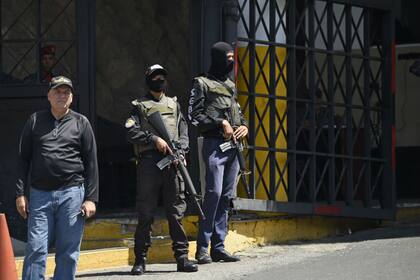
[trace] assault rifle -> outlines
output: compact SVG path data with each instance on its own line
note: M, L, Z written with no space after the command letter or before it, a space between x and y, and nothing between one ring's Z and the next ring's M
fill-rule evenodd
M246 175L248 175L252 172L246 169L246 165L244 157L242 153L243 149L243 145L241 141L241 139L237 139L236 144L235 142L231 140L222 144L219 146L223 152L233 148L236 149L237 156L240 168L240 176L242 180L244 188L246 192L248 198L252 198L252 197L247 179L246 180ZM236 103L235 97L234 99L235 94L234 90L224 82L216 79L219 83L223 85L231 94L232 105ZM228 120L231 125L234 125L233 121L232 112L228 109L227 114Z
M172 142L168 132L162 119L160 112L157 111L153 113L147 118L150 125L154 128L158 135L160 137L167 142L171 149L173 154L168 155L157 163L156 166L161 170L162 170L171 164L177 164L177 167L185 183L186 190L193 199L194 203L197 208L199 212L200 217L204 220L206 219L201 207L200 202L200 196L196 192L195 188L192 181L187 169L184 163L184 158L176 145Z
M219 146L222 152L224 152L231 149L235 149L236 151L240 169L239 174L242 180L244 188L246 192L248 198L252 198L252 196L250 192L249 185L246 176L250 174L251 173L250 171L246 169L246 165L244 157L242 153L243 149L243 145L241 141L237 139L236 143L232 140L225 142L220 145Z

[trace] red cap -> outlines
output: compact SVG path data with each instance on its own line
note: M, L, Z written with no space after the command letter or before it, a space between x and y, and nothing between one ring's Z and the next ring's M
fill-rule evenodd
M56 50L56 46L54 45L45 45L41 48L40 53L41 57L43 55L55 55Z

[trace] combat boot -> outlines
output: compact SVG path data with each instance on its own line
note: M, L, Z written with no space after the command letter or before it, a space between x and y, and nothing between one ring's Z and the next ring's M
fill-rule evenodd
M224 250L220 250L222 251L211 251L210 253L211 259L215 262L223 261L224 262L235 262L240 261L240 258L236 256L232 255L226 251Z
M145 273L145 262L146 262L145 258L140 258L142 259L136 259L135 263L132 268L131 273L131 275L141 275Z
M180 272L197 272L198 270L198 266L191 261L186 257L182 257L182 258L177 259L177 271Z
M208 253L206 249L202 248L198 248L196 252L195 257L199 265L200 264L208 264L212 262L212 260Z

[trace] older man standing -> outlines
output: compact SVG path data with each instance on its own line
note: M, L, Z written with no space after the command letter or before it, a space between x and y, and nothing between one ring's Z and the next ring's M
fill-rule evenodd
M95 138L90 124L86 117L69 109L72 102L74 89L71 80L62 76L58 76L51 79L48 95L48 100L51 106L49 110L36 112L30 116L22 132L19 149L19 168L18 173L16 206L18 211L23 218L28 219L28 240L22 276L23 280L29 279L33 280L44 279L47 253L49 244L55 241L55 258L56 266L53 279L74 279L76 270L84 224L84 219L93 216L96 211L96 203L98 199L98 171ZM29 186L29 205L27 198L26 186ZM28 174L31 179L27 182Z

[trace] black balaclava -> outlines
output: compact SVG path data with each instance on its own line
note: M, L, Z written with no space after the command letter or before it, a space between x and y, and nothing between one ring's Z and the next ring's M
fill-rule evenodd
M166 76L163 77L163 78L155 80L151 80L157 75L162 73L154 73L151 75L146 77L146 83L150 90L154 91L155 92L161 92L165 90L166 88Z
M232 61L228 61L227 57L227 53L233 52L232 46L225 42L217 42L212 46L211 51L211 65L209 70L209 74L222 81L224 81L228 78L228 74L233 70L234 62Z

